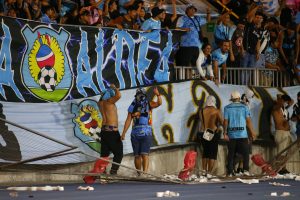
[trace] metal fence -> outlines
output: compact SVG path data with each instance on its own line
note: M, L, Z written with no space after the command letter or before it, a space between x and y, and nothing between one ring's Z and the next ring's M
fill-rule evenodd
M227 74L226 78L224 82L225 84L242 85L254 86L273 87L286 87L291 85L290 74L286 72L277 71L272 69L250 68L227 68ZM200 76L196 67L175 66L175 80L181 80L198 79ZM222 70L220 70L219 73L220 74Z

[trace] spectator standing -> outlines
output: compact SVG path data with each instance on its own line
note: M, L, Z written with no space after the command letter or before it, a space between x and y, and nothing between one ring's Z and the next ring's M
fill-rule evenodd
M209 79L212 80L213 80L214 76L212 68L212 61L211 54L212 48L210 44L208 43L204 43L201 49L197 60L196 63L197 68L200 76L202 80L206 80L207 75Z
M131 140L134 156L135 156L134 161L135 166L137 170L143 169L144 172L148 172L149 164L149 156L152 139L152 110L158 107L162 104L162 100L159 92L156 86L153 90L154 95L157 97L157 101L149 101L147 98L145 89L137 89L136 93L135 98L131 104L128 109L128 114L125 123L121 138L124 140L127 131L132 122ZM137 174L140 175L139 171Z
M288 107L292 105L293 104L293 100L288 95L284 94L285 95L278 95L276 104L274 106L272 110L272 115L275 125L275 142L277 146L277 153L281 152L283 150L288 147L291 143L291 136L290 131L289 118ZM284 167L277 173L282 174L286 174L290 172Z
M228 176L232 176L235 175L234 170L234 157L236 152L240 153L243 157L243 161L244 175L249 175L249 146L247 130L246 128L248 128L251 140L254 140L256 136L255 132L254 132L249 110L248 107L240 102L241 96L238 91L233 91L231 94L231 99L232 103L224 107L224 139L228 142L227 171Z
M165 10L158 7L155 7L151 9L152 17L148 19L142 24L141 29L141 30L146 31L150 31L154 29L161 29L161 21L163 21L165 17Z
M245 18L241 18L238 22L237 26L233 34L231 42L232 46L233 61L230 60L230 66L233 67L240 67L240 61L242 57L244 54L243 42L244 36L244 29L247 22Z
M204 133L206 131L212 132L214 136L211 140L207 140L203 138L201 138L201 142L203 146L202 164L202 168L207 174L208 178L212 173L213 167L214 169L215 162L217 159L218 147L218 143L220 139L220 131L219 126L223 124L223 118L220 110L216 108L216 100L214 96L210 95L209 95L206 100L204 108L200 110L199 115L200 122L201 126L199 131Z
M191 4L187 6L186 11L186 15L180 17L177 22L177 28L187 31L181 38L180 47L176 55L176 65L179 66L196 66L196 61L198 57L200 48L201 48L203 40L203 37L201 27L205 23L210 21L210 11L207 12L207 14L206 19L202 17L198 16L194 16L197 11L196 7Z
M230 14L231 13L227 12L222 15L221 15L217 21L217 25L215 29L214 36L215 42L217 47L221 47L220 46L222 42L222 41L227 40L231 40L232 36L233 33L236 27L232 25L232 23L230 19Z
M297 35L296 24L293 22L290 23L288 23L286 29L280 32L279 35L278 40L278 44L279 50L284 62L284 65L286 69L289 73L292 79L292 72L293 68L297 63L297 55L296 57L297 51Z
M101 141L101 157L108 157L111 151L114 155L113 162L120 164L122 160L123 156L123 144L121 140L120 134L118 130L118 115L117 111L116 102L121 98L121 94L119 90L112 83L109 89L105 90L98 103L99 109L103 118L101 131L100 135ZM119 165L114 164L113 163L109 174L117 174L118 168L119 170Z
M270 69L275 69L276 71L280 71L282 70L282 66L280 60L279 54L278 45L277 41L278 35L277 29L274 29L270 31L270 41L268 44L264 53L264 58L265 68ZM272 85L273 79L273 72L271 71L267 71L261 70L260 73L261 78L259 80L261 86L266 86L270 87Z
M260 12L256 12L257 8L258 10L258 5L257 7L250 11L248 15L248 22L245 26L245 30L244 34L243 45L245 52L241 60L241 67L244 68L251 68L255 67L255 64L257 60L259 60L260 55L259 53L261 36L262 34L262 30L261 26L263 21L263 14ZM242 74L242 84L247 85L249 81L250 76L249 72L245 71Z
M213 51L212 56L212 63L214 75L214 80L216 85L218 85L220 84L219 73L219 67L223 68L222 69L222 73L221 82L224 82L226 78L226 72L227 74L226 67L226 63L228 56L229 53L228 52L230 48L230 41L227 40L226 42L226 40L222 42L221 47Z

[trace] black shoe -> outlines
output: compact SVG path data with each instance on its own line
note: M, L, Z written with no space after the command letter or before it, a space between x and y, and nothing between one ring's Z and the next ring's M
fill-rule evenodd
M110 171L110 175L117 175L117 170L115 170L111 169Z
M236 173L243 173L245 171L241 168L237 168Z
M282 169L277 173L281 175L289 174L290 172L286 169Z

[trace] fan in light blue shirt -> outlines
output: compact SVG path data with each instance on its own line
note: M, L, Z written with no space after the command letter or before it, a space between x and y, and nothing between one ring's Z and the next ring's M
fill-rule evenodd
M144 31L149 31L155 29L161 29L161 19L162 21L165 17L165 10L158 7L155 7L151 9L152 17L148 19L142 24L141 29Z

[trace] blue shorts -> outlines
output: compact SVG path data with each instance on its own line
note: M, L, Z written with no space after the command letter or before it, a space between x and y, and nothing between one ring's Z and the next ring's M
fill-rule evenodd
M134 156L149 154L151 145L152 143L152 128L149 126L141 128L142 127L133 128L132 131L131 136L131 140Z

